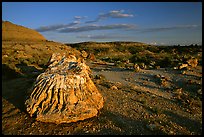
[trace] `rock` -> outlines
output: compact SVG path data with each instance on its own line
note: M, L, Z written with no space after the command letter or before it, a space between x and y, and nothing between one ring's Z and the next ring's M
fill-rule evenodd
M160 66L155 66L156 69L160 69Z
M128 60L126 60L125 63L128 64L131 62Z
M160 84L163 86L167 86L167 83L166 79L160 79Z
M151 61L150 64L152 66L153 66L157 63L155 61Z
M148 67L144 64L146 63L141 63L139 67L142 69L146 69Z
M174 70L178 69L178 67L173 67Z
M130 78L125 78L125 81L130 81Z
M94 54L92 53L90 53L88 57L90 60L95 61L96 59Z
M9 56L7 55L3 55L3 58L7 58Z
M83 58L87 58L88 57L88 53L87 52L83 50L82 52L81 50L81 55Z
M198 89L200 90L197 90L197 93L200 95L202 95L202 89Z
M148 66L149 69L153 69L154 67L151 65Z
M153 76L155 77L153 78L156 78L161 86L167 86L168 82L168 81L167 77L166 77L162 75L158 74Z
M77 60L75 56L71 55L67 57L60 54L53 54L50 61L48 68L44 73L42 73L38 76L32 89L32 92L25 102L27 110L31 117L35 116L37 121L46 122L50 122L58 124L61 123L68 123L77 121L82 120L96 116L98 112L103 106L104 102L103 98L89 76L90 72L90 68L79 58Z
M153 76L156 78L160 78L162 76L159 74Z
M115 86L113 86L112 85L111 90L117 90L119 89Z
M184 75L186 74L186 71L184 70L180 73Z
M181 66L180 64L178 68L181 69L188 67L188 64L181 64Z
M140 68L138 64L134 64L134 70L135 72L139 72L140 70Z
M183 93L183 89L181 88L177 88L176 90L175 88L175 93L178 95L182 95Z
M194 68L198 65L198 59L194 58L190 59L187 61L188 65Z

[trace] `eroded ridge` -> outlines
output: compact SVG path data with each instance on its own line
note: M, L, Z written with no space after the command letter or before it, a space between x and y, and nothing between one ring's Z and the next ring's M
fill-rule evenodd
M43 73L38 76L35 83L31 94L25 103L27 110L31 117L36 115L36 120L44 122L51 122L59 124L60 123L66 123L75 122L79 120L83 120L97 115L99 108L100 110L103 106L104 101L102 96L92 81L89 76L90 72L90 68L79 58L78 60L75 56L71 55L67 57L65 55L57 54L53 54L50 60L50 62L47 70Z

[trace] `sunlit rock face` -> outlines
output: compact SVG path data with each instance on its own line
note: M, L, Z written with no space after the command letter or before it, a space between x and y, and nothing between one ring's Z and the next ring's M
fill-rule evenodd
M53 54L50 60L48 68L46 71L38 76L34 85L31 93L25 103L27 110L31 117L33 116L36 117L36 120L44 122L50 122L59 124L60 123L68 123L77 121L82 120L96 116L99 110L103 107L104 101L102 96L92 81L89 76L90 72L90 68L80 59L76 59L76 57L72 55L66 57L65 55L57 54Z
M8 21L2 21L2 40L5 41L19 41L19 40L24 42L27 41L46 41L46 38L38 32L34 30L18 25L12 23Z

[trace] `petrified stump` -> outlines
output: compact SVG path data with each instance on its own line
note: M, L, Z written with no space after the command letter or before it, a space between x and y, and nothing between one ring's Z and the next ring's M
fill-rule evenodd
M81 60L76 58L75 56L71 55L67 57L59 54L53 54L50 60L50 64L47 70L43 73L38 76L35 83L31 94L25 103L27 108L27 110L31 117L36 115L36 120L44 122L51 122L59 124L60 123L66 123L75 122L79 120L83 120L97 115L98 110L102 108L104 103L103 98L92 81L89 76L90 68Z

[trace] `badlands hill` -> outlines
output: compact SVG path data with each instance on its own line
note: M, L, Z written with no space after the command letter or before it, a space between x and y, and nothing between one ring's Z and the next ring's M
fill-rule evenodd
M36 31L19 25L17 25L7 21L3 21L2 24L2 62L3 74L7 76L8 78L7 74L10 75L14 76L13 72L19 74L32 74L33 71L38 71L45 67L49 60L52 54L57 52L60 53L71 54L75 54L76 56L80 55L80 52L75 49L61 43L46 40L45 37Z
M28 40L37 41L35 40L40 41L44 41L46 40L44 36L43 36L39 33L31 29L21 26L14 24L8 21L3 21L2 24L2 40L21 40L26 41Z

